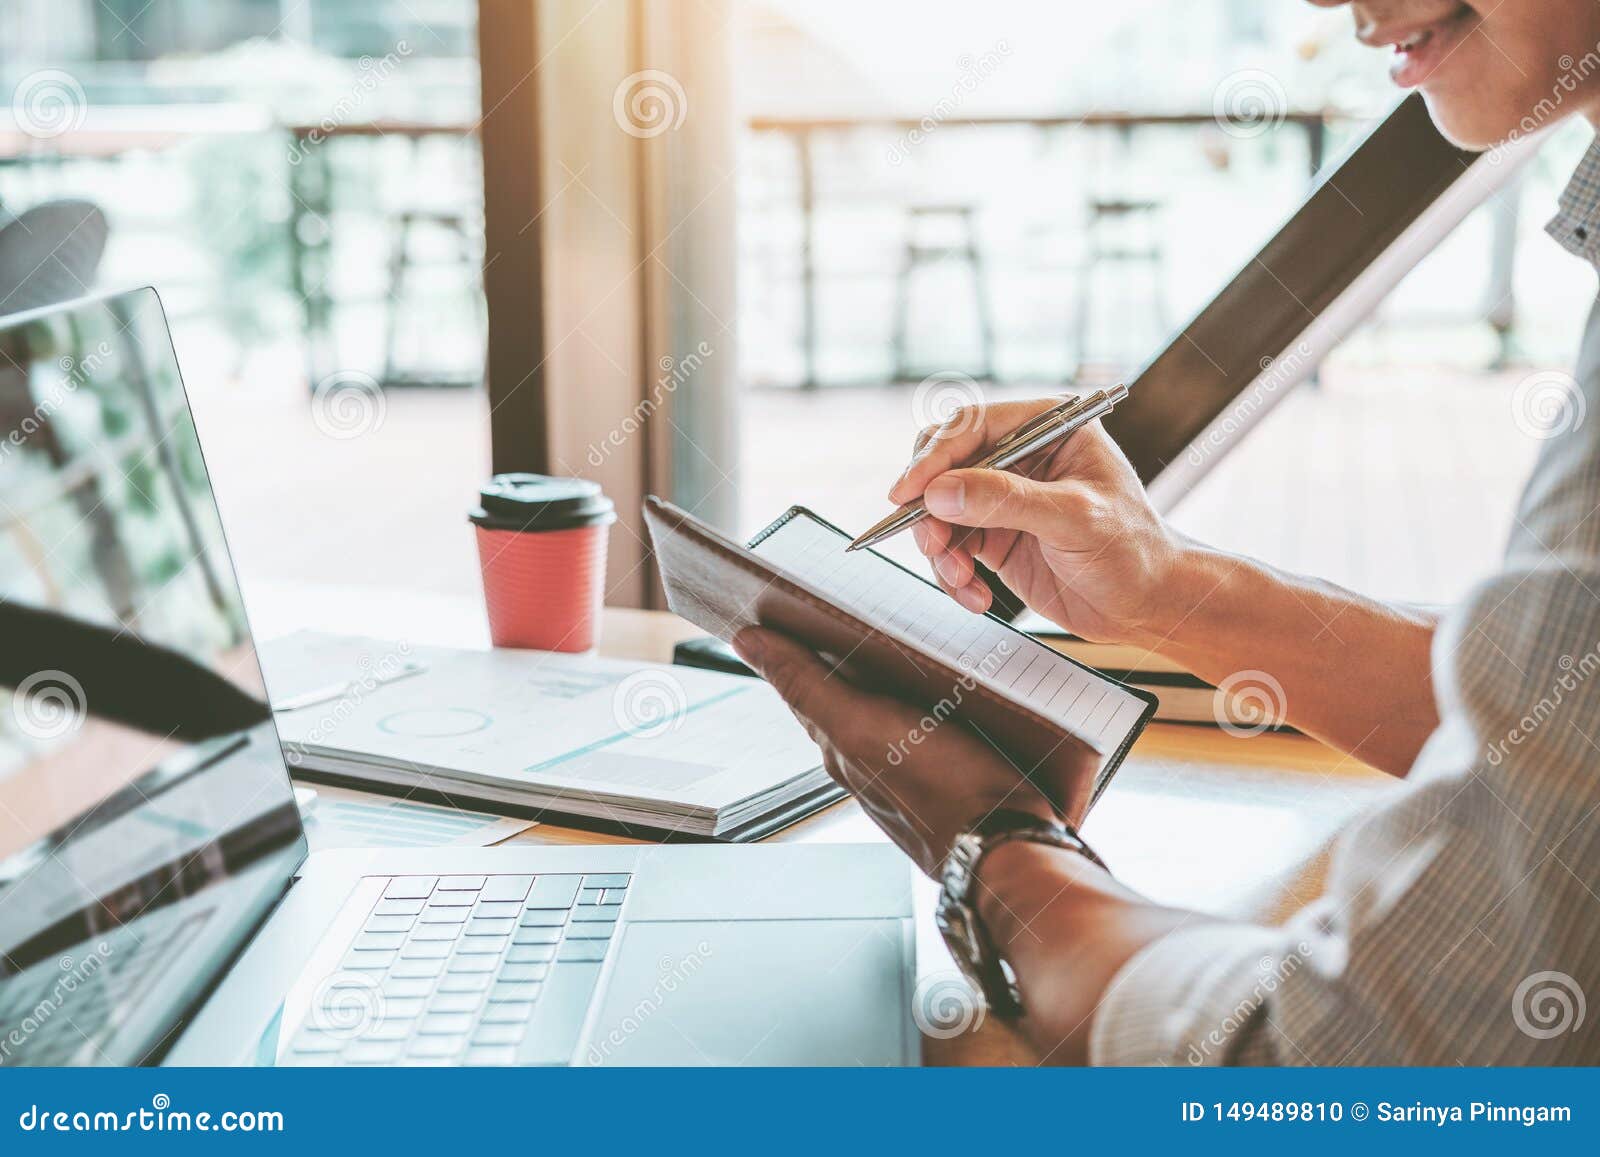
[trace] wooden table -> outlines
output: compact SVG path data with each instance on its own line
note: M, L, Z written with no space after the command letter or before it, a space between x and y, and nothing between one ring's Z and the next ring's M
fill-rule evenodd
M1122 881L1157 900L1230 917L1275 921L1318 894L1327 840L1354 815L1396 788L1393 779L1301 736L1273 734L1240 739L1213 728L1157 723L1148 727L1084 829ZM248 591L257 634L265 639L298 627L405 638L412 643L485 647L488 638L476 600L421 599L401 592L308 589ZM674 643L703 633L675 616L659 612L607 609L600 652L609 656L669 662ZM1006 1027L991 1019L975 1031L925 1042L925 1061L934 1064L1028 1064L1034 1060L1028 1047ZM853 801L843 801L771 837L775 841L866 842L884 839ZM922 880L917 894L919 980L927 983L954 968L932 924L933 884ZM542 845L638 842L547 821L512 839L513 843Z

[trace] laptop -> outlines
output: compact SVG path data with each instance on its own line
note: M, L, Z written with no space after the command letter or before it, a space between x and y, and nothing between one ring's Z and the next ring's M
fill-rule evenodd
M0 1065L749 1065L915 1063L920 1043L911 1015L914 956L910 866L889 845L655 846L351 849L309 853L168 329L156 292L145 289L0 319Z

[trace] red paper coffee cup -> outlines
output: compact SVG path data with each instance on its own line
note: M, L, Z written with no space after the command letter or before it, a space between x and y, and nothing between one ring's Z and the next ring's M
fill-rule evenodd
M468 516L475 525L490 635L495 646L574 652L587 651L597 643L604 588L608 531L615 518L614 506L597 484L583 480L528 474L497 474L480 492L480 505Z

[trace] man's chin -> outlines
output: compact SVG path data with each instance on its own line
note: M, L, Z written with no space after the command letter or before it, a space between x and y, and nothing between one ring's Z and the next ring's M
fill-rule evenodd
M1430 93L1424 90L1423 95L1434 124L1447 139L1462 149L1478 152L1486 151L1509 140L1522 131L1517 121L1507 122L1503 116L1487 115L1476 103Z

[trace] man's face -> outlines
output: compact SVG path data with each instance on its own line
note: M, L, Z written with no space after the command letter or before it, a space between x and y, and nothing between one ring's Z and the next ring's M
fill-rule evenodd
M1421 88L1438 128L1453 140L1468 148L1487 148L1536 123L1539 128L1577 112L1594 119L1600 107L1600 3L1589 0L1353 0L1352 7L1358 40L1392 53L1391 76L1402 88ZM1341 7L1350 0L1310 0L1322 7Z

